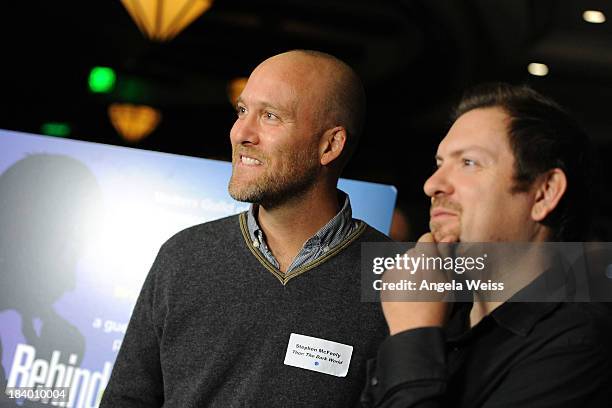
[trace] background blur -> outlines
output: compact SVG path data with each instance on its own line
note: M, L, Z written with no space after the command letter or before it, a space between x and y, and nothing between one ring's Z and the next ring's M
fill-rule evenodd
M433 169L435 148L449 126L448 115L464 88L484 81L499 80L515 83L527 83L567 107L591 135L602 161L602 189L592 208L597 217L594 238L611 241L612 216L604 210L612 207L611 175L612 163L607 159L612 152L612 104L607 100L612 93L612 2L601 0L360 0L217 0L173 39L161 43L145 37L120 0L89 0L85 1L8 2L2 14L2 36L0 128L215 159L230 160L229 132L235 116L228 92L232 80L246 76L260 61L274 54L296 48L318 49L334 54L353 66L363 79L368 97L366 128L362 143L343 177L396 185L399 192L398 206L407 217L409 233L403 239L416 239L426 228L429 207L421 186ZM139 114L135 111L122 112L109 106L117 102L156 108L159 116L138 120L158 125L139 141L127 141L111 123L110 111L115 125ZM179 21L203 0L172 0ZM134 135L140 125L123 124L124 133ZM136 10L144 8L145 0L125 0ZM107 71L91 71L95 66L112 68L115 82ZM168 4L155 11L172 9Z

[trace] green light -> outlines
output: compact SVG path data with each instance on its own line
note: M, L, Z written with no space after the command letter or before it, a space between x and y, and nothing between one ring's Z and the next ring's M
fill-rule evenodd
M115 84L116 78L116 74L112 68L104 67L95 67L91 70L88 81L90 90L95 93L106 93L110 92L113 88Z
M47 135L51 136L64 137L69 135L71 131L70 126L65 123L53 122L50 122L42 124L41 129L41 133Z

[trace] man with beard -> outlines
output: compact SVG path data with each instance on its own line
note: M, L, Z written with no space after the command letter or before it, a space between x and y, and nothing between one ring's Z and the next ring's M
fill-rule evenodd
M550 259L536 252L519 251L520 258L539 263L513 264L501 259L507 269L506 282L515 286L504 298L492 299L474 291L472 303L455 303L436 301L384 301L383 308L391 335L381 345L376 360L368 363L368 384L362 396L362 405L388 408L443 407L608 407L612 398L612 358L611 353L612 321L609 309L602 304L569 302L572 298L551 299L544 297L537 302L522 302L538 289L553 289L549 266L542 268ZM454 246L473 248L480 242L515 242L497 247L513 249L520 245L533 250L546 241L584 241L589 222L589 149L587 137L558 105L527 87L493 84L477 88L465 95L456 112L454 124L437 148L437 169L424 185L425 192L431 199L430 232L421 237L421 245L447 253L449 243L461 243Z
M277 55L261 63L252 73L236 105L237 119L230 133L233 155L233 170L228 190L235 199L253 203L248 212L189 228L175 235L162 246L141 291L102 403L102 407L204 407L342 407L356 403L365 377L365 360L373 356L387 329L379 306L360 302L360 242L388 240L384 235L351 216L349 197L336 188L340 173L354 149L362 127L365 105L365 93L355 73L344 63L325 53L299 50Z

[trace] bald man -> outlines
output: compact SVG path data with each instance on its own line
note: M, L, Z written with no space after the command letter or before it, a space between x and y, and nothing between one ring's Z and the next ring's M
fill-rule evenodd
M346 64L329 54L300 50L277 55L261 63L252 73L236 105L237 118L230 134L233 170L228 190L233 198L253 204L247 212L184 230L167 241L161 248L140 294L103 400L101 407L344 407L356 404L365 376L365 361L373 356L387 329L378 304L360 302L360 247L362 242L380 242L389 239L362 221L352 218L349 196L337 189L337 181L359 138L365 107L364 91L358 77Z

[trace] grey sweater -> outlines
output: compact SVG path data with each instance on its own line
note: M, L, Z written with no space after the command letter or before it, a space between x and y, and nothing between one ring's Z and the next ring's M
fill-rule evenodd
M343 242L311 265L297 270L287 277L276 270L252 247L246 231L244 214L189 228L175 235L163 245L143 286L101 404L101 408L118 407L346 407L355 405L365 381L365 361L375 356L378 345L388 334L379 303L360 302L360 243L387 241L387 237L364 223ZM284 360L291 332L354 346L347 377L339 377L285 365Z

